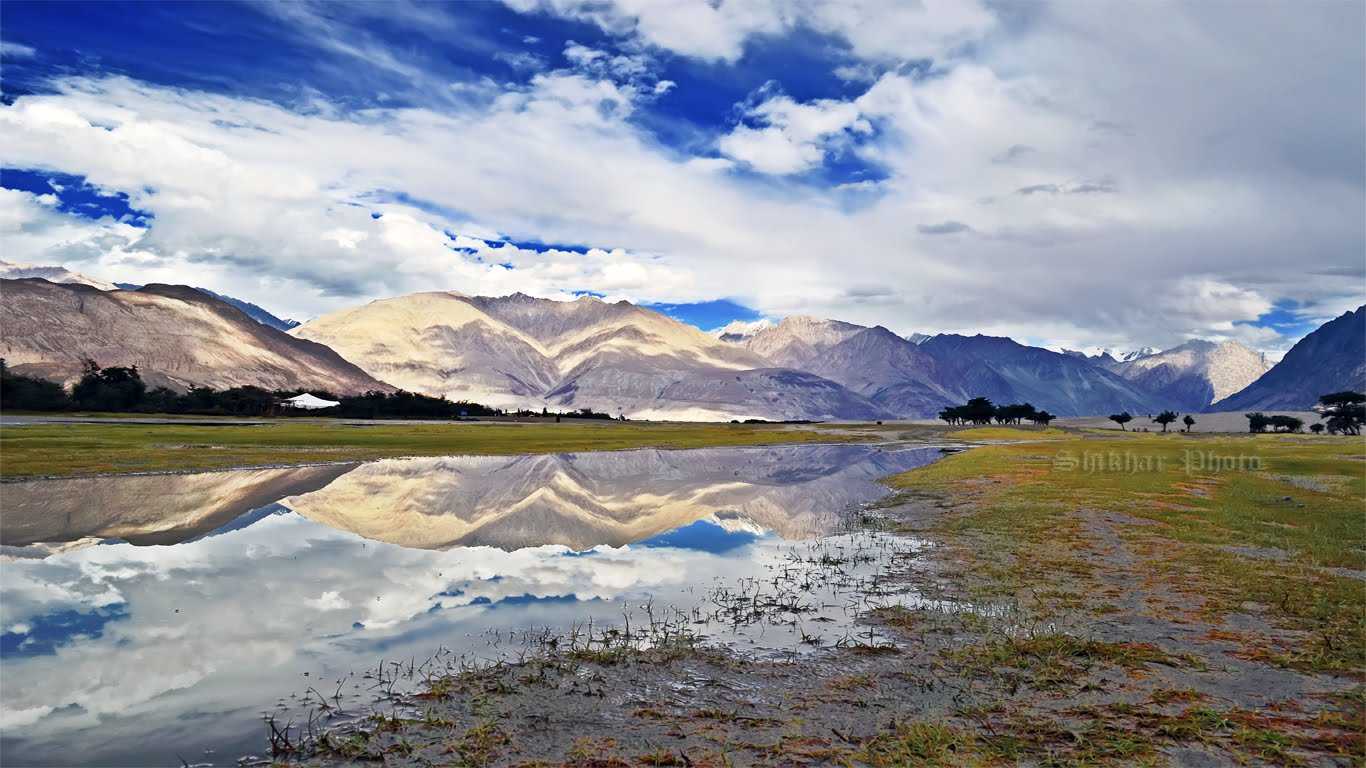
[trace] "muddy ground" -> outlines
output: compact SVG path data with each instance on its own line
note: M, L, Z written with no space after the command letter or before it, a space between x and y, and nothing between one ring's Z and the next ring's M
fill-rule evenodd
M934 601L920 609L884 608L863 614L858 634L786 659L754 660L692 642L684 627L663 625L643 644L616 636L543 641L519 662L432 676L403 691L401 665L371 675L372 686L387 694L362 712L341 701L319 705L319 720L288 730L275 723L271 732L276 764L308 766L362 765L795 766L818 765L1365 765L1362 735L1366 722L1360 670L1334 674L1295 668L1256 648L1290 648L1304 639L1264 617L1260 606L1247 604L1242 611L1211 617L1178 578L1148 568L1143 541L1126 533L1151 522L1110 512L1074 510L1086 535L1068 542L1071 559L1025 588L1000 583L990 560L1000 541L952 523L972 502L925 494L901 494L865 521L894 535L928 539L932 547L891 561L878 589L913 590Z

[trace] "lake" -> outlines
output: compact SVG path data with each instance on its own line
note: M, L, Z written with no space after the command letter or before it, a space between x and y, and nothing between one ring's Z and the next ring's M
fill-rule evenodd
M818 445L673 451L654 450L526 456L391 459L358 464L20 482L0 486L0 667L0 747L8 765L229 765L266 749L265 715L303 719L313 697L349 696L358 710L372 684L365 674L382 663L476 663L514 655L537 635L670 611L709 639L749 654L780 656L849 636L868 601L911 602L916 596L851 587L876 573L886 558L914 557L918 542L859 528L859 508L888 493L877 479L927 463L940 455L932 448ZM804 588L781 599L805 601L801 611L742 617L726 607L775 590L793 573L803 573Z

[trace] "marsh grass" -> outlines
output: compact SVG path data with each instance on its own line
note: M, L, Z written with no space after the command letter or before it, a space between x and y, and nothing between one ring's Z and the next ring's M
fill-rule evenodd
M956 512L942 517L937 530L961 537L976 537L978 551L964 550L979 577L973 597L981 599L1031 592L1042 613L1075 611L1096 587L1094 576L1105 564L1107 545L1090 523L1098 515L1118 521L1119 534L1140 555L1136 566L1210 621L1257 605L1282 628L1305 632L1307 640L1292 647L1249 648L1247 652L1283 666L1320 671L1359 671L1366 667L1366 590L1357 576L1366 569L1366 463L1366 445L1358 438L1279 436L1220 437L1174 434L1111 434L1100 436L1070 434L1047 443L990 444L890 478L889 485L903 493L952 499ZM1106 451L1128 454L1161 469L1086 472L1061 459ZM1255 457L1261 470L1191 470L1185 459L1190 451L1229 457ZM1307 483L1292 478L1331 477L1333 482Z

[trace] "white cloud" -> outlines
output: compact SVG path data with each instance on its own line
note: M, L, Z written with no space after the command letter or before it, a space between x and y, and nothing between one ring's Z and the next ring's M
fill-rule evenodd
M774 325L773 321L767 318L759 318L761 319L750 321L734 320L719 328L708 331L714 336L719 337L730 334L745 336L753 334L770 327Z
M785 175L809 170L820 165L829 150L851 135L872 133L872 126L860 116L858 107L852 103L828 100L799 103L784 95L776 95L764 99L746 111L743 116L758 127L741 124L717 141L722 154L744 163L762 173Z
M802 26L846 40L857 57L897 61L920 58L938 58L987 33L995 26L995 19L978 0L923 0L913 3L896 0L858 0L833 4L816 0L724 0L720 2L671 2L667 0L504 0L511 6L523 12L544 11L565 17L594 23L612 35L634 35L648 44L683 55L705 60L733 62L741 57L747 40L760 36L777 36Z
M536 73L526 84L442 83L429 106L352 111L319 99L303 112L249 99L165 88L120 78L56 80L52 93L21 96L0 110L0 164L80 174L153 216L147 229L69 217L35 199L8 196L0 204L24 261L67 265L111 280L188 282L256 301L278 313L303 317L380 296L434 289L560 296L577 289L609 290L623 298L671 303L731 296L769 315L819 314L909 331L980 331L1092 346L1168 346L1193 335L1241 334L1269 302L1285 299L1333 307L1361 302L1366 118L1357 99L1365 70L1355 7L1320 6L1295 12L1264 6L1255 15L1207 5L1166 7L1160 25L1139 8L1069 5L1036 9L1028 22L1004 26L953 8L908 39L907 57L926 39L945 54L967 35L991 36L971 57L941 59L928 71L883 64L861 94L842 100L796 100L769 88L741 106L743 124L690 145L724 157L700 157L658 142L646 128L647 104L665 84L634 45L621 52L571 44L563 51L569 69ZM875 61L895 47L876 30L847 30L846 11L785 3L678 9L724 28L711 40L695 41L652 4L584 7L567 2L556 12L586 14L612 32L717 58L738 56L747 38L803 24L844 30L859 55ZM885 170L886 179L825 190L790 177L826 162L836 152ZM490 246L503 237L594 245L591 252ZM447 230L480 240L465 253ZM1059 194L1018 194L1019 189L1052 184ZM769 175L730 174L739 165Z
M30 59L36 57L37 51L32 47L18 43L0 40L0 58L23 59Z

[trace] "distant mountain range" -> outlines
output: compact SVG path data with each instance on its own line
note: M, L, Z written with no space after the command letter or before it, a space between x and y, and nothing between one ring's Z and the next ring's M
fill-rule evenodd
M781 367L741 347L720 340L659 313L624 302L609 303L587 296L565 303L516 294L499 298L465 296L454 292L436 292L380 300L315 319L290 331L292 335L326 344L379 378L402 388L505 408L590 408L639 418L726 419L878 418L886 413L864 397L810 373Z
M1320 395L1348 390L1366 393L1366 305L1326 323L1293 346L1279 362L1250 385L1214 404L1214 410L1301 410L1315 405Z
M527 296L481 297L449 292L420 293L375 301L296 325L253 304L191 287L154 285L131 291L65 269L0 263L0 274L32 274L32 279L5 280L0 296L4 356L13 370L70 382L87 356L104 365L138 365L148 382L177 388L250 384L271 388L315 388L341 393L394 387L504 408L591 409L636 418L697 420L933 418L943 407L984 395L996 402L1027 402L1062 417L1127 412L1305 408L1324 392L1366 387L1362 310L1342 316L1304 339L1273 369L1260 354L1237 343L1194 340L1161 352L1146 349L1119 355L1041 349L1000 337L945 334L900 336L885 328L796 315L774 323L738 324L710 335L644 307L586 297L564 303Z
M92 359L102 366L137 366L148 384L182 390L194 385L224 388L249 384L272 389L308 388L344 393L392 389L322 345L299 339L254 321L232 306L189 286L149 285L137 290L102 290L83 283L54 283L40 278L0 279L0 355L14 372L70 383L79 377L84 359Z

